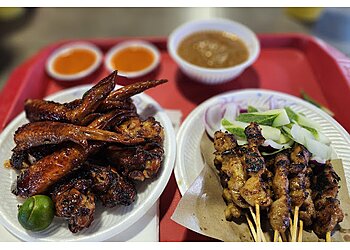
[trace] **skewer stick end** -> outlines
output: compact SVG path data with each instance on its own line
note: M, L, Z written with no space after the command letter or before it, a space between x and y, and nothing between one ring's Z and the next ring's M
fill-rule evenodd
M326 242L332 242L331 237L331 232L330 231L326 233Z

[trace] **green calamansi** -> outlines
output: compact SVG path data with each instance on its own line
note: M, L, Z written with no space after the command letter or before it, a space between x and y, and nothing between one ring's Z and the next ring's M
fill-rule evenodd
M36 195L28 198L23 204L24 205L19 206L18 215L18 220L23 227L28 230L35 231L41 231L47 228L51 223L53 219L55 211L54 209L54 205L52 201L48 196L42 195Z

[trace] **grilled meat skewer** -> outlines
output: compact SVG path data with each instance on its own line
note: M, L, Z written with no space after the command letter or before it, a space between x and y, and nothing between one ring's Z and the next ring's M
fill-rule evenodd
M297 143L295 143L292 150L290 157L291 157L291 162L289 170L290 176L289 175L290 189L290 195L292 202L293 207L300 207L305 200L308 194L306 191L306 171L311 154L305 147Z
M332 232L337 224L343 221L344 215L342 210L340 206L340 202L337 198L339 187L339 183L340 177L336 174L330 161L327 161L326 164L314 167L313 190L313 194L312 194L315 206L316 211L315 220L313 226L313 230L319 238L325 238L328 232Z
M305 189L307 194L305 199L299 210L299 215L300 221L301 219L306 227L307 227L311 226L315 217L315 210L314 203L311 196L312 196L311 184L312 172L310 165L306 168L305 179Z
M272 202L268 188L267 178L270 174L266 168L264 159L259 152L258 147L264 143L264 138L261 133L261 129L257 123L252 123L245 129L245 133L248 141L248 145L240 148L240 155L243 166L247 174L250 178L245 182L244 186L240 189L240 193L242 197L246 200L249 205L253 206L258 205L262 207L269 207Z
M244 185L246 179L246 175L240 160L235 151L237 144L236 140L233 135L226 132L217 131L214 135L214 146L216 150L214 154L215 154L214 164L219 171L220 178L223 188L223 197L227 205L225 211L225 215L226 219L230 221L234 218L239 218L241 215L241 209L249 207L249 206L242 197L239 192L240 188Z
M290 225L290 213L291 207L290 209L291 203L289 193L289 189L288 170L290 162L286 151L278 153L275 159L275 174L273 180L274 201L271 206L269 212L269 220L271 225L274 230L280 233L284 233Z
M289 170L290 175L289 178L290 198L291 196L292 205L294 208L293 212L294 216L292 234L292 242L296 241L297 228L298 222L299 213L299 209L304 203L309 194L306 189L306 186L308 182L306 176L306 172L311 154L304 146L297 143L295 143L292 149L291 156L291 162Z

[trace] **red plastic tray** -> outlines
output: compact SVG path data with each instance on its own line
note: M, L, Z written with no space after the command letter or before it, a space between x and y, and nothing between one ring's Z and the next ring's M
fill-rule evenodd
M164 108L181 110L184 118L199 104L210 97L226 91L247 88L260 88L276 90L299 96L302 89L315 99L333 111L338 122L350 132L350 122L347 109L350 105L350 60L334 48L310 36L295 34L264 35L259 35L261 46L261 53L257 61L238 78L225 84L214 86L207 86L188 79L179 69L167 52L165 38L140 38L149 41L158 47L161 52L161 66L155 71L144 78L155 79L165 78L169 80L167 84L147 91L147 93L159 102ZM77 84L95 82L108 74L103 67L90 77L80 82L70 83L62 83L54 81L47 76L44 68L46 59L53 50L68 41L63 41L42 49L39 53L18 67L11 75L0 95L0 126L1 130L19 113L23 110L23 101L27 98L40 98L57 91ZM213 240L197 234L173 222L170 218L181 196L178 190L173 174L160 200L160 241L208 241ZM120 38L104 40L89 40L97 45L105 52L114 45L129 38Z

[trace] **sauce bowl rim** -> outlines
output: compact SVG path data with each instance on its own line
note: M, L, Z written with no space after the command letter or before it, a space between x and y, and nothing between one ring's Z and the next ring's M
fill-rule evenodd
M192 70L200 71L204 73L211 73L218 74L230 72L233 70L242 70L248 67L254 63L258 57L260 53L260 44L258 39L255 33L251 29L244 25L238 22L229 19L219 18L211 18L207 19L203 19L192 21L187 22L181 25L174 30L169 36L167 46L168 46L168 50L172 58L177 62L180 67L184 66ZM248 34L252 42L252 54L249 50L249 55L248 59L241 63L230 67L222 68L208 68L195 65L190 63L184 59L178 54L177 50L180 43L175 44L175 39L180 38L180 42L188 36L197 32L206 31L222 31L232 33L235 31L228 31L222 28L220 30L220 25L229 25L244 31ZM204 24L213 24L217 25L217 28L211 29L194 29L191 33L190 31L187 35L183 35L184 29L196 27ZM238 35L239 38L245 43L246 43L242 37Z
M81 42L69 42L55 49L50 55L46 61L46 70L49 75L53 78L57 80L66 81L72 81L81 79L93 73L102 64L103 54L99 47L92 43L88 42ZM93 63L89 67L84 70L74 74L62 74L57 72L54 68L54 63L57 58L62 54L75 49L85 49L91 51L95 55L95 59Z
M143 40L137 39L132 39L122 42L121 42L115 45L109 49L105 56L104 62L105 66L109 72L113 72L115 70L113 66L111 61L113 56L120 51L126 48L131 47L139 47L147 49L153 56L153 61L150 65L143 69L142 70L126 72L117 69L119 75L124 76L130 78L135 78L140 77L149 73L152 71L159 65L160 61L160 53L157 47L151 43Z

